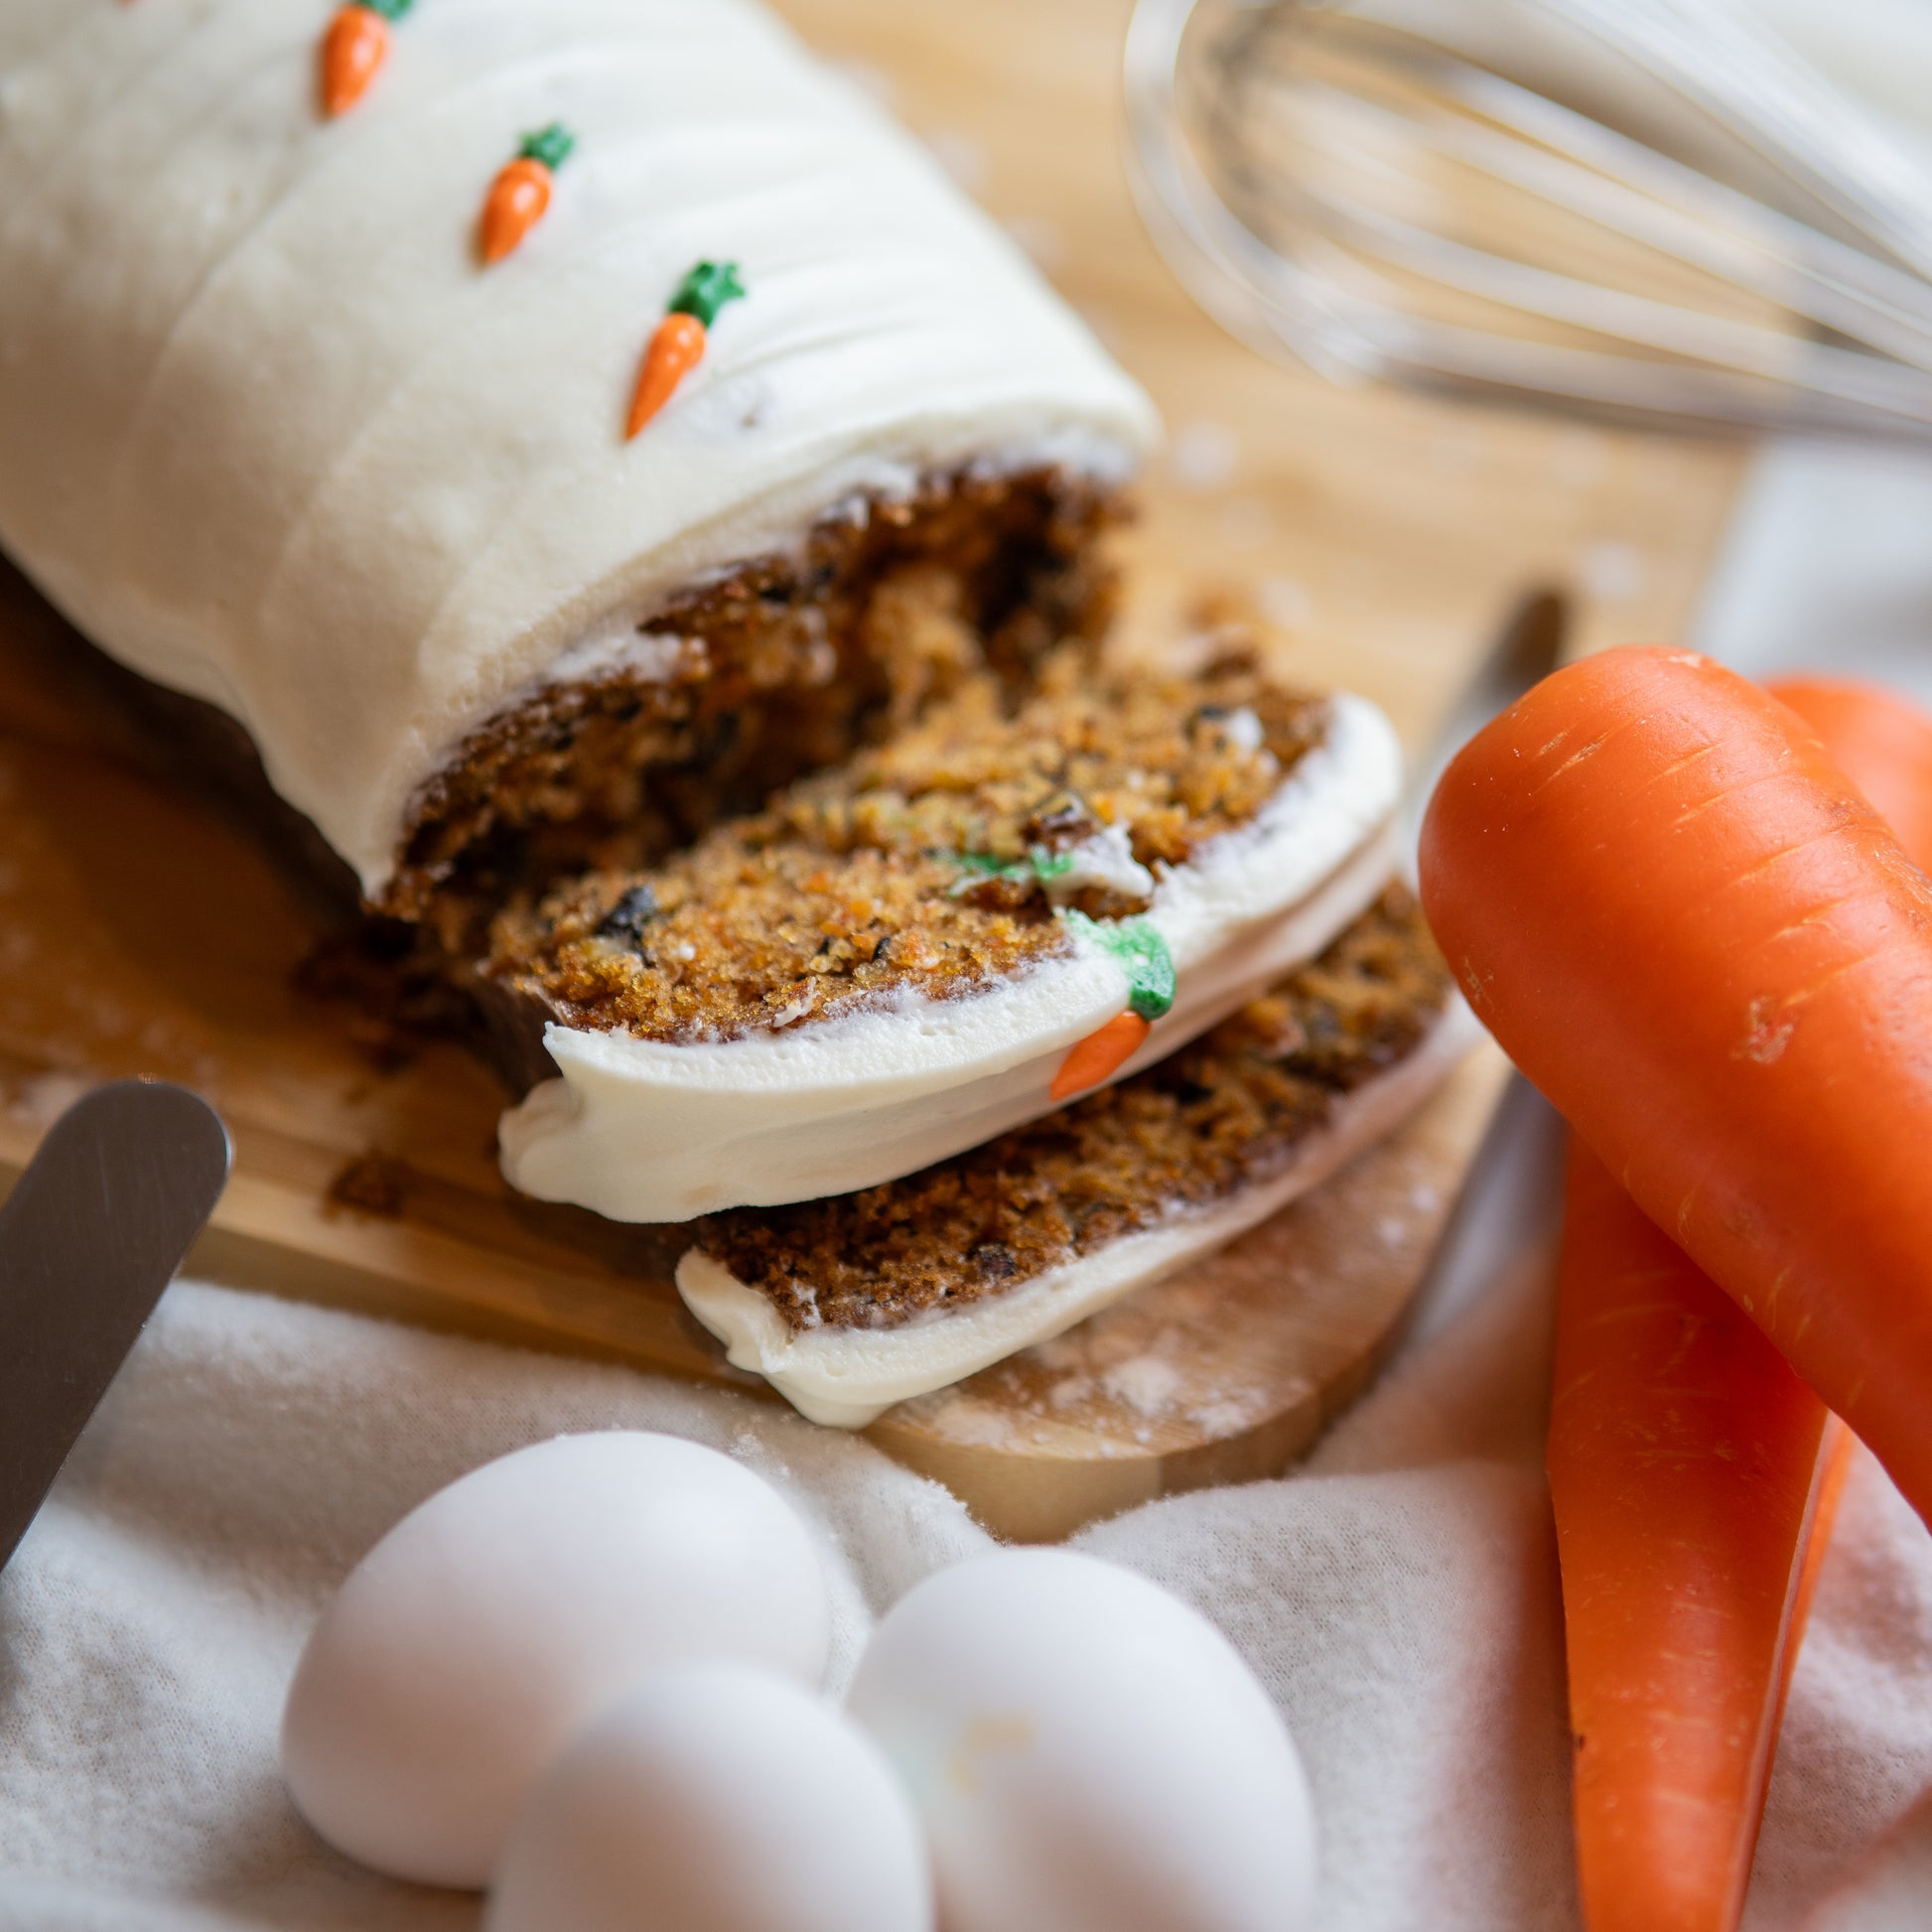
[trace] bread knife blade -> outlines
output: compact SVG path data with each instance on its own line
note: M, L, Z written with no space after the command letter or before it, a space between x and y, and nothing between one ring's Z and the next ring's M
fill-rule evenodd
M10 1559L77 1439L223 1190L232 1155L227 1131L211 1106L188 1089L160 1081L130 1080L101 1086L59 1118L0 1209L0 1569Z

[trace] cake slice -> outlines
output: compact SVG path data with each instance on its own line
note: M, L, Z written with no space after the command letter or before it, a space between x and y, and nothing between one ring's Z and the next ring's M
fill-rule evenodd
M787 1207L738 1210L701 1221L676 1273L679 1292L696 1317L727 1344L731 1362L763 1375L812 1421L861 1428L892 1403L950 1384L1074 1322L1257 1225L1392 1129L1455 1063L1477 1035L1409 893L1391 887L1320 955L1190 1044L1132 1078L969 1152L880 1187Z
M1080 1092L1153 1064L1316 952L1373 899L1388 879L1401 759L1389 726L1368 704L1288 690L1233 654L1192 675L1089 667L1070 650L1047 662L1035 694L1009 710L997 679L981 675L881 747L785 790L760 814L720 826L656 870L584 876L495 920L487 975L545 1024L543 1043L561 1075L540 1085L501 1124L504 1171L519 1189L627 1220L678 1221L722 1207L849 1193L995 1138Z

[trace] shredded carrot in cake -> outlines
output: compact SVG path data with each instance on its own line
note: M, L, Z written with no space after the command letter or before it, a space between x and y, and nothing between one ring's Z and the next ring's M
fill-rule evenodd
M1412 1053L1449 999L1449 977L1410 894L1394 888L1313 961L1173 1056L1119 1084L919 1173L841 1197L780 1207L736 1209L698 1224L697 1245L743 1283L767 1297L789 1325L893 1326L925 1312L969 1305L1187 1210L1207 1208L1278 1173L1344 1095Z
M1124 921L1146 910L1163 868L1183 866L1206 842L1249 823L1325 727L1326 702L1271 683L1246 659L1232 659L1193 677L1090 673L1085 653L1072 651L1044 666L1038 691L1014 710L999 678L977 672L890 742L786 788L762 812L724 824L654 870L592 873L495 921L489 970L570 1023L682 1042L821 1021L914 993L935 999L970 993L1073 948L1069 920Z

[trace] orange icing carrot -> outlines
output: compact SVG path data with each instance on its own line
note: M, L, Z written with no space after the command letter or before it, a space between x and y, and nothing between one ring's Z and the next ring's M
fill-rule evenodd
M1051 1082L1049 1097L1056 1103L1103 1082L1132 1056L1149 1035L1150 1022L1131 1010L1124 1011L1070 1048Z
M389 23L405 16L414 0L354 0L338 11L327 30L322 48L321 70L322 101L325 114L332 118L345 111L360 99L386 59L390 42Z
M649 344L632 397L625 434L632 439L662 408L704 354L709 330L721 308L745 294L735 262L700 261L683 278Z
M576 138L558 122L523 138L516 156L494 176L480 221L479 246L486 265L495 263L513 251L547 210L552 195L554 174L573 150Z

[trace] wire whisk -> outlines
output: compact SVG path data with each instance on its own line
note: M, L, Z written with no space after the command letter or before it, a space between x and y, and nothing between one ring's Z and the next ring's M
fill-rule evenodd
M1239 336L1344 380L1375 378L1459 394L1559 405L1617 420L1917 438L1932 436L1932 173L1746 15L1718 0L1138 0L1126 54L1130 148L1142 207L1170 260L1204 305Z

